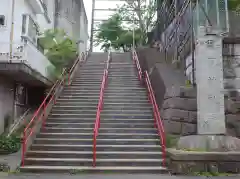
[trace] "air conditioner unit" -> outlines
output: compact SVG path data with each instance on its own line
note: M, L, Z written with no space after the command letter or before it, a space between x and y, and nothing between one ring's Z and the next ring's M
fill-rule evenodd
M29 14L23 14L22 17L22 37L30 41L34 44L37 44L37 38L38 30L39 28L37 24Z

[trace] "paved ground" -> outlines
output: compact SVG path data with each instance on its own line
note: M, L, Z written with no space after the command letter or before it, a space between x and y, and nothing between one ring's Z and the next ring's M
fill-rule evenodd
M103 175L80 175L82 174L76 175L72 175L48 174L16 174L0 174L0 179L206 179L207 177L192 177L182 176L184 177L178 176L158 175L153 175L155 174L149 175L118 175L107 174ZM239 177L208 177L211 178L215 178L232 179L239 179Z

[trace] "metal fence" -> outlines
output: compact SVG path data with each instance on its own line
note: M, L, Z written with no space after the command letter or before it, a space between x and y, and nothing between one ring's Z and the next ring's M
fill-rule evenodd
M229 31L233 34L238 34L240 30L240 23L237 23L237 19L240 22L238 15L235 13L228 13L227 0L174 0L170 1L168 0L164 0L158 4L158 20L155 28L153 33L154 35L153 39L161 42L163 52L164 52L166 61L176 62L180 65L178 65L183 71L191 80L194 78L194 53L195 43L197 42L198 34L198 30L201 25L206 27L210 26L214 29L217 29L224 33Z

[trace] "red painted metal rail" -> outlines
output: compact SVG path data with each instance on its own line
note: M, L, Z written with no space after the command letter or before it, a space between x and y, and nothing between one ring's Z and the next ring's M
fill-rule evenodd
M138 72L138 77L141 82L142 80L142 71L138 58L137 54L135 50L133 50L132 57L134 62L135 62Z
M166 164L166 148L165 133L163 124L161 118L157 103L156 104L156 99L154 93L150 80L147 70L146 72L145 70L144 75L144 81L146 85L146 87L148 91L148 98L150 102L151 103L153 108L154 118L155 127L157 128L160 139L162 150L163 166L167 165ZM138 71L139 80L142 82L142 72L139 61L137 55L136 51L134 49L133 51L133 59L136 65L136 67Z
M161 118L157 103L156 102L155 96L152 87L149 77L148 73L149 72L145 71L145 80L146 86L148 90L148 97L153 107L154 119L155 127L157 128L159 137L160 137L161 144L162 150L163 166L167 165L166 164L166 148L165 133L163 124Z
M100 117L103 105L103 100L105 88L108 76L108 72L109 64L111 58L111 54L109 51L107 63L106 65L106 69L105 67L104 72L102 79L101 88L99 97L99 101L97 109L96 119L93 133L93 163L93 167L96 167L96 149L98 132L100 127Z
M23 133L22 148L22 157L21 155L22 166L24 166L25 162L25 156L28 146L30 138L33 134L36 134L36 131L39 126L38 125L41 121L44 128L46 119L47 116L46 111L50 103L51 105L52 101L54 105L55 104L57 96L57 93L60 87L63 86L66 81L69 86L71 82L71 77L72 73L77 65L81 62L85 61L87 56L83 53L81 55L81 58L78 57L75 61L73 65L69 71L68 72L65 68L63 71L60 79L56 81L39 107L34 113L32 118L28 124L25 128Z

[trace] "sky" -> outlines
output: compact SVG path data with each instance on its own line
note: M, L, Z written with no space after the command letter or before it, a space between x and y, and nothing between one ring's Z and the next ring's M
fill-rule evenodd
M105 1L107 0L96 0L95 3L95 9L101 9L116 8L118 4L119 5L123 4L123 1L112 0ZM88 19L88 28L89 36L91 35L90 32L91 26L92 4L92 0L83 0L85 7L86 12ZM114 12L112 11L95 11L95 19L108 19ZM96 47L95 46L94 51L100 51L100 47ZM96 20L95 24L99 23Z

